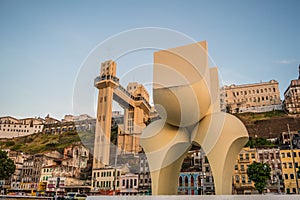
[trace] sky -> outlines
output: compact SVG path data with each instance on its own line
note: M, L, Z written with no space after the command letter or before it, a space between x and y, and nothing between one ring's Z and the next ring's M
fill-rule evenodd
M129 30L146 27L158 27L175 31L191 38L196 41L207 40L210 57L219 68L222 84L236 84L255 83L274 79L278 81L281 95L288 86L291 80L298 78L298 66L300 62L300 38L299 13L300 1L284 0L275 1L271 0L236 1L196 0L178 1L174 0L150 1L106 1L46 0L42 1L36 0L0 0L0 82L1 86L0 107L0 116L13 116L18 118L31 117L44 117L48 114L59 119L68 114L79 114L74 111L74 91L76 91L76 83L83 66L95 48L110 38L115 37ZM126 73L138 66L152 62L153 51L149 50L127 54L118 59L118 76L124 77L123 84L127 81L136 81L137 77L133 75L126 79ZM90 66L96 69L95 78L100 65L105 60L99 60L99 66ZM93 94L96 99L96 89L91 85ZM176 47L176 43L169 43L169 48ZM152 69L149 63L146 68ZM87 111L91 115L95 114Z

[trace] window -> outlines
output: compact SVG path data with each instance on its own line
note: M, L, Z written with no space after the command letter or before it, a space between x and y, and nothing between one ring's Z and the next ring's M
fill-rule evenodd
M235 170L238 170L238 165L235 165Z
M287 178L288 180L288 174L284 174L286 180Z
M244 174L242 177L242 183L245 183L246 181Z
M207 176L205 181L207 182L205 183L209 183L210 182L210 178L211 177Z
M243 154L239 154L240 161L241 160L243 160Z
M289 164L289 168L292 168L292 163L287 163Z
M249 160L249 154L247 152L246 156L246 160Z
M287 168L287 164L285 163L283 163L283 168L286 169Z
M205 171L207 172L211 172L210 171L209 167L205 167Z
M291 157L291 153L289 151L287 154L288 159L289 158Z
M296 194L296 188L292 188L293 193Z
M236 183L239 183L240 182L239 177L240 176L236 175Z
M285 158L285 153L281 153L281 157L284 158ZM299 151L299 153L300 153L300 152Z
M182 186L182 177L180 175L179 180L179 186ZM142 179L141 180L142 182Z
M290 179L294 179L294 174L290 174Z
M243 172L245 170L244 165L241 165L240 168Z

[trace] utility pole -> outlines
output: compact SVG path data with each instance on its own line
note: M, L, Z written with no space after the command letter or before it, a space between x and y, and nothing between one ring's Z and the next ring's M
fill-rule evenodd
M290 140L290 148L292 156L292 161L294 172L295 178L296 180L297 194L299 194L299 190L298 177L296 171L295 165L294 152L293 148L292 137L290 133L290 131L289 124L287 124L288 132Z

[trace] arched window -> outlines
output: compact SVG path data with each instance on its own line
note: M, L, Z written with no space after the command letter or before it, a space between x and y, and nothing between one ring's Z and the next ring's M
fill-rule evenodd
M194 178L195 177L191 176L190 183L190 184L193 188L194 184Z
M185 176L185 186L188 186L188 178L189 177Z
M180 175L179 180L179 186L182 186L182 177Z

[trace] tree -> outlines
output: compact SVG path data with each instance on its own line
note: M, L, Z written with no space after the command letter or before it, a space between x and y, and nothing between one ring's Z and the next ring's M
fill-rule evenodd
M259 163L254 161L248 168L247 171L248 178L254 182L255 189L258 190L259 194L262 194L263 191L266 186L267 182L270 178L270 175L271 169L269 165L265 163Z
M0 150L0 180L7 180L14 172L16 168L16 167L13 160L12 160L7 156L7 152Z

